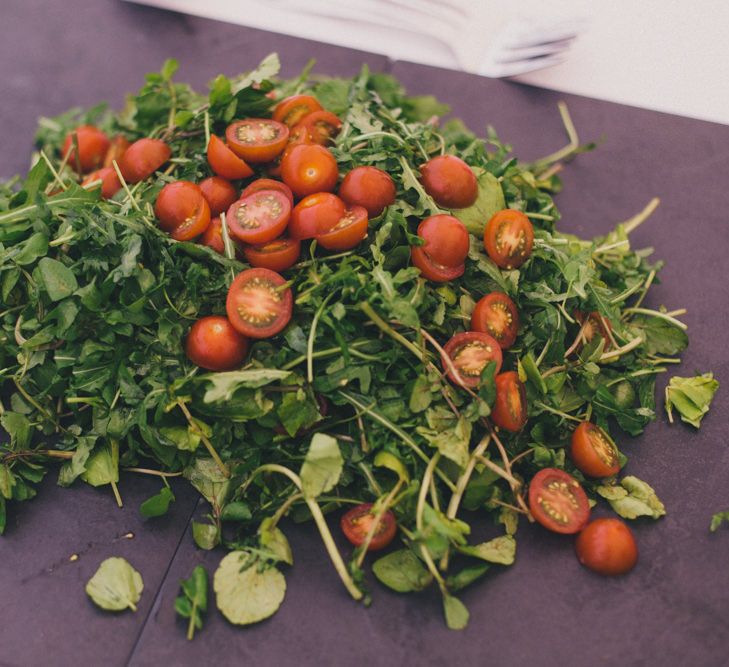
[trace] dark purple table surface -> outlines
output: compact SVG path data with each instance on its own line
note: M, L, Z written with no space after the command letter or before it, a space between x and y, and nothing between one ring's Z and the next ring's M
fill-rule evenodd
M175 485L178 500L168 518L142 522L136 507L159 487L153 479L124 477L119 485L127 505L119 511L109 493L83 486L64 491L48 479L36 500L11 510L7 534L0 541L0 665L194 665L433 665L447 663L503 665L725 665L729 654L729 530L707 533L711 513L729 508L728 387L723 386L700 432L680 424L669 426L662 413L642 437L619 443L631 459L627 471L651 482L669 510L663 520L633 523L640 548L640 564L629 577L605 580L584 570L572 555L572 542L531 526L519 530L517 564L466 591L462 597L472 612L469 628L460 634L444 629L438 595L398 596L373 583L374 603L369 610L350 601L331 568L311 526L287 527L297 561L288 576L287 598L277 616L249 629L230 626L212 606L204 631L190 644L172 608L179 581L199 562L214 570L222 554L201 552L193 545L188 526L198 499L185 485ZM179 78L200 88L217 73L233 74L251 67L273 49L281 54L284 76L296 73L311 56L317 56L319 73L350 76L366 61L373 70L392 71L414 93L435 93L477 132L492 123L520 157L530 159L550 152L565 142L555 102L566 99L582 139L606 137L598 151L579 157L564 173L564 192L558 196L563 230L592 237L640 210L653 195L663 199L659 211L630 238L637 246L652 246L667 263L649 306L686 307L691 343L677 374L713 370L721 383L729 383L729 286L729 216L725 205L729 167L729 127L410 64L389 62L382 57L106 0L4 0L2 7L0 138L0 176L6 177L26 169L37 117L106 99L115 107L170 55L180 60ZM138 612L115 616L96 609L85 596L84 585L103 557L123 555L144 575L145 589Z

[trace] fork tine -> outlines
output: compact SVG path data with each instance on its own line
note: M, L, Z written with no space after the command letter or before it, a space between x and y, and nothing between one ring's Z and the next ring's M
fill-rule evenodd
M564 62L566 58L556 55L547 55L547 56L507 63L490 63L483 66L479 71L481 75L493 78L507 78L547 68Z
M532 47L516 48L511 47L501 50L493 55L493 60L497 63L513 63L531 60L567 52L571 44L571 41L559 41Z

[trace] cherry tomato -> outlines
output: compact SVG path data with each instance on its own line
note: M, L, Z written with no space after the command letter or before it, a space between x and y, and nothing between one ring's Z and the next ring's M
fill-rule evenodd
M179 241L189 241L203 233L207 228L210 222L210 210L199 186L188 181L178 181L164 185L157 198L154 209L162 229L170 233L172 238Z
M414 265L420 269L422 276L429 280L436 282L447 282L463 275L465 268L465 263L455 267L449 267L437 264L425 253L421 247L411 247L411 257Z
M346 512L341 518L340 525L345 537L356 547L361 546L365 541L372 527L375 516L372 503L364 503L354 507ZM389 509L383 513L367 551L375 551L383 549L391 543L397 533L397 526L395 516Z
M335 226L345 217L346 207L343 201L335 195L325 192L308 195L298 203L293 209L289 228L289 232L292 238L301 240L320 236L325 234Z
M593 311L586 315L580 311L576 311L575 317L582 327L582 337L589 343L597 333L602 336L605 342L605 350L609 349L611 345L611 339L610 335L612 331L611 323L608 319L601 316L599 312Z
M299 144L293 146L290 151L281 159L281 175L283 180L297 197L302 197L319 192L332 192L336 186L338 175L338 168L335 158L329 150L316 144Z
M536 521L546 528L554 532L565 534L573 534L579 532L589 520L590 510L588 499L583 489L574 477L559 469L553 468L546 468L539 471L533 478L529 486L529 504L530 510Z
M496 339L502 349L507 349L516 341L519 325L519 318L516 306L512 300L505 294L501 292L493 292L479 299L472 314L471 329L488 333Z
M155 139L143 138L132 143L126 150L118 163L122 175L127 183L136 183L146 179L161 167L171 156L171 149L165 142Z
M226 302L226 309L230 322L237 331L250 338L267 338L275 335L285 328L291 319L293 304L292 290L284 286L286 281L280 274L265 268L255 268L243 271L235 278L228 291Z
M187 337L186 344L186 353L189 359L196 365L211 371L222 371L231 370L241 365L246 355L248 347L248 342L246 338L233 328L227 318L222 316L208 316L200 319L193 324Z
M207 151L207 156L208 162L211 168L217 175L230 180L237 180L247 178L253 175L253 170L240 158L220 139L216 136L212 135L208 144Z
M288 224L291 213L291 205L285 194L277 190L261 190L235 202L228 210L226 221L233 236L246 243L258 244L270 241L281 235Z
M86 187L95 181L101 181L101 196L106 199L110 198L122 187L116 172L112 167L106 167L92 172L82 180L82 186Z
M306 116L311 113L322 109L321 104L313 97L309 95L294 95L284 99L275 106L273 113L273 120L283 123L289 127L293 127L301 121Z
M623 522L615 518L598 518L589 523L580 533L576 539L575 545L577 556L581 564L597 573L608 576L622 575L633 569L638 560L638 551L636 541L630 528Z
M125 152L130 145L130 143L123 135L116 135L110 140L110 144L105 155L103 165L105 167L113 167L114 160L118 163Z
M333 142L334 137L340 132L342 125L342 121L334 114L328 111L320 110L311 113L305 116L293 129L302 128L306 130L314 143L321 145L326 145Z
M524 213L511 209L504 209L493 215L486 225L484 237L484 247L490 258L502 269L514 269L522 265L531 255L534 237L532 224Z
M210 207L211 215L217 216L222 212L227 210L237 198L236 189L229 181L218 176L212 176L201 181L199 185L202 192Z
M254 267L260 267L269 269L275 271L283 271L289 268L295 264L299 257L301 244L298 240L282 237L280 237L265 244L249 246L244 247L244 254L248 262Z
M200 238L199 242L204 245L214 250L221 255L225 255L225 246L222 231L222 222L220 217L214 217L203 234ZM231 236L231 240L234 245L236 257L242 257L242 252L241 243Z
M617 447L607 433L599 426L587 421L581 423L572 434L571 443L571 456L577 468L587 476L598 478L608 477L616 474L619 470L620 466Z
M260 178L251 182L242 192L240 196L241 199L261 190L279 190L287 196L292 207L294 206L294 198L290 188L285 184L277 180L265 178Z
M361 166L353 169L345 176L339 188L339 195L349 207L362 206L367 209L370 219L379 216L385 208L395 202L396 190L392 178L385 172L375 167L369 166Z
M464 264L469 248L469 234L461 221L450 215L441 214L428 217L418 225L417 235L425 240L425 244L420 247L434 263L448 267L456 267Z
M289 137L289 129L283 124L273 120L253 118L234 122L226 128L226 140L229 148L239 157L250 163L259 163L270 162L284 150Z
M442 358L442 365L450 380L457 385L474 388L480 384L480 376L483 370L489 362L494 361L496 365L495 373L499 373L502 363L502 352L497 342L488 334L480 332L467 332L455 334L444 346L444 351L461 376L462 382L452 373L446 357Z
M511 432L519 432L527 422L527 408L526 389L515 371L508 371L495 376L496 397L491 416L493 423L501 428Z
M425 163L421 168L421 180L425 190L439 206L447 208L465 208L472 205L478 197L478 182L470 166L459 158L452 155L443 155L434 158Z
M67 163L75 170L80 169L81 173L89 172L102 166L107 151L110 145L110 141L106 134L94 126L84 125L77 128L65 137L61 153L62 159L68 154ZM79 156L77 161L73 140L74 133L78 139Z
M284 150L278 158L267 167L267 171L269 175L279 178L281 177L281 165L284 158L289 155L294 146L302 144L314 144L313 140L307 128L297 124L296 128L291 128L288 142Z
M346 211L343 217L326 233L316 237L317 243L328 250L335 251L341 251L348 250L358 245L361 241L367 237L368 223L368 218L366 209L360 206L356 206Z

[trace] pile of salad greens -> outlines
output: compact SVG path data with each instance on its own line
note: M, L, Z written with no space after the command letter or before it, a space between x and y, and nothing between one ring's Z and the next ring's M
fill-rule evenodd
M316 77L308 66L299 78L278 81L278 58L272 54L253 72L231 79L218 75L205 96L172 79L177 63L168 61L117 114L103 106L40 120L37 161L26 178L0 184L0 422L10 438L0 445L0 533L13 503L31 499L44 476L52 470L63 487L80 479L93 486L109 485L121 505L120 471L159 475L161 492L141 505L145 517L163 515L175 499L164 476L181 473L210 503L208 521L192 523L193 538L201 549L228 548L213 582L219 608L232 623L252 623L273 614L285 597L284 569L294 561L279 520L314 520L337 573L353 598L367 601L371 597L363 568L367 543L344 560L327 526L352 504L374 502L379 517L389 508L396 514L401 546L373 560L374 577L394 591L409 592L436 585L443 595L445 618L451 628L465 627L469 613L456 594L488 572L514 562L518 519L531 519L524 498L528 481L542 467L558 467L578 478L594 501L605 499L623 518L658 517L666 512L650 485L636 478L585 480L564 450L577 423L590 419L620 439L640 434L656 414L655 382L687 345L686 325L676 318L684 311L651 310L642 304L661 267L648 250L632 249L629 234L655 209L657 199L635 217L591 241L558 231L559 213L551 196L560 189L560 164L582 150L565 108L561 109L570 142L563 150L530 164L519 163L492 130L481 140L457 120L437 121L449 109L430 96L408 97L394 77L364 69L352 79ZM358 165L373 165L392 175L398 200L370 222L369 239L353 250L330 255L313 245L286 275L295 297L293 319L280 336L255 342L242 369L211 374L190 363L183 350L190 324L208 314L225 314L226 288L246 265L236 258L230 243L225 256L194 242L176 242L158 227L151 207L165 183L209 177L206 148L211 133L221 135L232 119L268 116L276 98L307 91L344 121L332 150L342 175ZM528 391L529 421L519 434L496 430L487 419L494 399L493 363L484 372L478 392L467 392L446 380L440 362L440 345L467 327L476 301L494 289L508 294L518 307L521 324L517 343L504 354L504 370L517 370ZM447 284L428 283L409 262L419 220L441 211L419 182L419 165L441 153L454 153L474 168L480 193L474 206L454 212L473 236L464 276ZM163 138L173 152L166 170L103 201L96 190L86 190L58 154L65 135L84 122L94 124L111 136ZM500 270L482 250L483 228L493 213L506 207L525 211L535 228L534 254L519 270ZM207 603L207 576L196 569L177 601L177 611L199 629ZM698 425L716 388L711 376L698 393L677 381L671 405ZM581 327L575 314L594 311L611 323L610 336L576 346ZM467 516L489 517L502 534L487 542L472 544ZM141 594L141 580L129 574L139 591L113 603L125 608Z

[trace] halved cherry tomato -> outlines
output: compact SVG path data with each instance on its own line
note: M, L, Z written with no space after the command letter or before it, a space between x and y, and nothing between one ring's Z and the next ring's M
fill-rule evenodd
M576 538L575 545L577 556L581 564L597 573L608 576L613 576L625 574L634 568L638 560L638 548L632 530L623 522L615 518L598 518L589 523Z
M372 527L375 516L372 510L373 503L364 503L354 507L346 512L342 517L340 523L341 528L348 541L356 547L361 546L365 541ZM395 516L390 510L386 510L382 515L367 551L375 551L383 549L391 543L397 532L397 526Z
M249 177L253 175L253 170L240 158L220 139L216 136L212 135L208 144L207 151L207 156L208 162L211 168L217 175L230 180L237 180Z
M227 210L237 198L237 193L235 188L229 181L218 176L212 176L201 181L199 185L202 192L209 205L211 211L211 215L216 216L222 212Z
M226 310L232 326L245 336L258 339L271 337L283 330L291 319L293 304L292 289L285 287L286 281L280 274L265 268L255 268L243 271L235 278L228 291L226 302Z
M211 219L210 223L198 242L208 247L223 255L225 254L225 246L222 231L222 222L219 216ZM231 240L234 245L236 257L242 257L242 245L238 240L231 236Z
M334 114L328 111L320 110L311 113L305 116L293 129L304 128L309 134L313 142L320 145L326 145L332 142L340 131L342 126L342 121Z
M110 198L122 187L116 172L112 167L106 167L92 172L82 180L82 186L87 186L96 181L101 181L101 196L106 199Z
M246 355L248 347L248 340L236 330L232 326L226 317L220 316L210 316L202 318L195 322L191 328L186 340L186 353L188 357L194 364L211 371L222 371L231 370L241 365Z
M146 179L162 166L171 156L171 149L165 142L155 139L143 138L132 143L126 150L120 159L118 165L126 183L136 183Z
M123 135L117 135L111 138L109 147L106 152L103 164L104 167L113 167L114 160L118 163L125 152L130 145L130 143Z
M261 190L279 190L287 196L292 207L294 206L294 198L290 188L282 182L277 180L265 178L260 178L253 181L245 187L240 196L241 199Z
M333 194L325 192L308 195L296 205L292 212L289 228L289 233L292 238L301 240L316 237L325 234L344 218L346 211L346 206L340 198Z
M261 190L233 203L227 212L226 221L232 235L243 242L255 244L265 243L274 239L282 234L288 223L291 215L291 205L285 194L278 190Z
M411 257L414 265L420 269L422 276L429 280L436 282L447 282L463 275L465 268L465 263L455 267L450 267L437 264L425 253L421 247L411 247Z
M250 118L232 123L226 128L226 140L229 148L239 157L250 163L262 163L271 161L281 154L285 147L289 137L289 129L282 123L269 119Z
M575 311L575 317L582 327L582 335L585 341L590 342L596 334L601 335L605 342L605 350L609 349L611 345L611 335L612 329L610 321L606 318L601 316L598 311L593 311L586 315L580 311Z
M467 332L455 334L444 346L444 351L452 364L444 357L441 361L444 370L453 383L473 389L479 385L481 373L489 362L494 361L496 365L495 373L499 373L502 363L502 352L497 342L488 334L480 332ZM459 371L462 383L451 370L451 364Z
M283 123L291 128L297 124L306 116L311 113L322 109L321 105L313 96L301 94L288 97L279 102L274 109L273 114L273 120Z
M319 192L332 192L336 187L338 175L338 169L336 160L330 151L324 147L316 144L297 144L281 159L281 175L283 180L297 197L302 197Z
M210 222L210 210L199 186L189 181L177 181L164 186L157 197L154 209L162 229L168 232L176 241L189 241L203 233L207 228Z
M472 205L478 197L478 182L470 166L458 157L451 155L441 155L430 160L421 167L421 180L426 191L435 201L438 205L447 208L465 208Z
M294 265L299 258L301 242L290 238L280 237L265 244L249 246L244 247L244 254L248 262L254 267L260 267L270 269L276 271L283 271Z
M85 173L98 168L103 164L104 158L111 142L106 134L94 126L84 125L77 128L66 136L61 151L61 157L65 158L68 153L67 163L76 171L80 166L80 172ZM73 140L74 133L78 139L79 156L77 161Z
M339 188L338 194L349 207L362 206L367 209L370 219L379 216L385 208L395 202L396 190L392 178L385 172L373 166L361 166L353 169L345 176Z
M590 508L587 496L578 481L566 472L555 468L546 468L539 471L533 478L529 486L529 508L535 519L543 526L551 531L563 534L573 534L579 532L587 523L590 513Z
M469 235L463 223L453 216L441 214L428 217L418 225L417 235L425 240L425 244L420 247L434 263L449 267L456 267L464 264L469 248Z
M520 211L509 209L504 209L493 215L486 225L484 237L484 246L488 255L500 268L507 269L518 268L528 259L532 251L534 235L532 225L527 216Z
M571 443L571 456L577 468L586 475L591 477L602 478L614 475L619 471L620 465L617 447L608 434L598 425L586 421L581 423L572 434Z
M495 376L496 397L491 414L492 422L501 428L511 432L519 432L527 422L527 407L526 390L517 373L513 371L508 371Z
M335 251L341 251L348 250L358 245L361 241L367 237L368 223L368 218L366 209L360 206L356 206L346 211L343 217L326 233L316 237L317 243L328 250Z
M474 309L471 320L471 330L489 333L496 339L502 349L507 349L516 341L519 325L519 318L516 306L512 300L505 294L501 292L493 292L479 299Z

